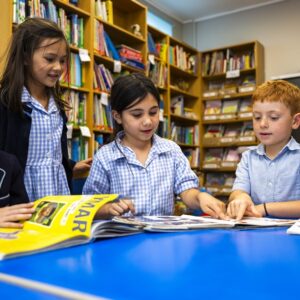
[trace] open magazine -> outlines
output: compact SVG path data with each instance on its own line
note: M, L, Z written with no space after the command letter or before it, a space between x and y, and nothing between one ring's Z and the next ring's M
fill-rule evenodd
M67 196L49 196L35 201L35 211L30 220L24 222L24 229L8 228L0 228L0 260L8 258L61 248L72 246L89 242L96 238L100 238L127 235L142 231L135 227L118 224L117 228L111 225L107 228L107 221L93 223L94 216L99 208L108 202L113 201L118 199L118 195L112 194L110 195L89 195Z
M232 220L225 220L215 219L210 217L204 216L200 216L182 215L180 216L159 216L125 217L114 217L112 221L119 223L143 227L143 231L162 232L166 232L188 230L194 229L209 228L221 228L246 227L263 227L286 226L290 226L296 221L289 219L257 218L253 217L246 217L239 221L231 219Z
M90 242L96 238L105 238L129 235L135 234L147 231L158 232L169 232L210 228L230 228L242 225L247 226L263 227L270 226L291 226L296 220L260 218L245 218L240 221L232 220L225 220L214 219L210 217L202 217L188 215L176 216L145 216L123 217L115 217L111 220L93 221L96 213L100 207L108 202L114 201L118 199L118 195L112 194L110 195L89 195L67 196L50 196L37 200L34 205L35 211L30 220L24 222L24 229L0 228L0 260L18 256L67 247Z

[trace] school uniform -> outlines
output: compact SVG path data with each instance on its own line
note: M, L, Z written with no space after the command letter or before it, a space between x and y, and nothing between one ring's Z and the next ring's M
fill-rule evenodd
M59 110L51 96L47 112L29 93L25 87L22 94L23 116L9 110L0 102L0 149L13 154L18 158L24 173L24 179L29 199L33 201L44 196L54 194L69 194L72 175L72 169L75 163L68 160L66 116L64 112Z
M289 142L283 148L274 159L269 159L265 152L264 145L253 146L242 154L242 157L236 171L236 178L232 190L240 190L244 191L250 195L253 201L257 205L262 203L288 201L300 199L300 144L296 142L294 138L291 138Z
M30 201L29 200L25 188L23 180L23 174L22 169L16 157L3 151L0 151L0 207L9 206L22 203L26 203Z
M134 151L128 147L124 146L121 142L124 133L120 132L115 141L101 147L94 157L92 167L83 189L83 194L101 194L112 193L121 194L121 196L132 198L137 215L169 215L173 213L174 205L174 194L178 195L187 189L198 188L198 178L191 169L188 161L177 144L172 141L164 139L156 135L153 136L152 146L147 159L144 165L137 160Z

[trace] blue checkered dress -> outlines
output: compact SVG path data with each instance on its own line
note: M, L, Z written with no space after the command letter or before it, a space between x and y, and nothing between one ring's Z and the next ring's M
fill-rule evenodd
M62 162L61 138L63 126L63 121L60 112L55 103L53 97L50 98L48 107L48 111L35 99L31 96L26 88L23 88L22 102L27 104L32 110L31 116L32 120L29 141L28 155L25 170L24 180L26 189L30 200L33 201L48 195L55 195L70 194L66 174Z
M101 148L94 157L90 173L83 190L84 194L116 193L132 198L134 203L137 215L169 215L173 213L174 203L174 194L179 194L184 191L191 188L198 188L198 178L191 169L188 161L177 144L169 140L163 139L156 135L153 138L153 144L144 166L137 160L135 154L130 148L119 143L123 133L120 133L115 141Z

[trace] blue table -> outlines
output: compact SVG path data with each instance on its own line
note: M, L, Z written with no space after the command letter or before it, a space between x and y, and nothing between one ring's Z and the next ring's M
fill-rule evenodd
M52 295L48 293L28 288L16 285L11 283L3 282L0 281L0 291L1 295L0 298L4 300L4 299L8 299L29 300L27 299L34 300L53 300L64 299L56 296L57 295Z
M138 235L97 241L91 244L18 258L0 262L0 272L31 279L110 299L153 299L157 300L164 299L240 299L244 300L271 299L300 299L299 279L300 267L300 236L286 235L286 228L272 228L267 229L242 230L232 229L214 229L176 233L145 233Z

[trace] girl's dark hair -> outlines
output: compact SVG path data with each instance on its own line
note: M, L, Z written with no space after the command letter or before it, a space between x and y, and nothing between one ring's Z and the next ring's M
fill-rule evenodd
M124 75L117 78L114 83L111 90L111 109L116 111L120 114L126 109L130 108L134 103L134 105L140 102L150 93L157 100L158 106L160 102L160 95L153 82L142 73L133 73L135 74ZM114 121L114 135L115 135L124 128L121 125Z
M27 65L31 65L32 59L34 52L39 46L43 40L48 38L60 40L64 40L66 42L67 52L67 62L69 57L69 48L68 43L62 30L52 21L41 18L28 18L16 28L13 34L10 46L8 50L8 54L6 63L0 83L0 101L10 110L22 114L23 110L21 99L23 87L26 85L26 77L28 70ZM47 88L47 92L53 95L56 102L60 109L64 110L70 106L61 98L62 93L59 86L59 82L52 88ZM26 65L25 62L29 62Z

